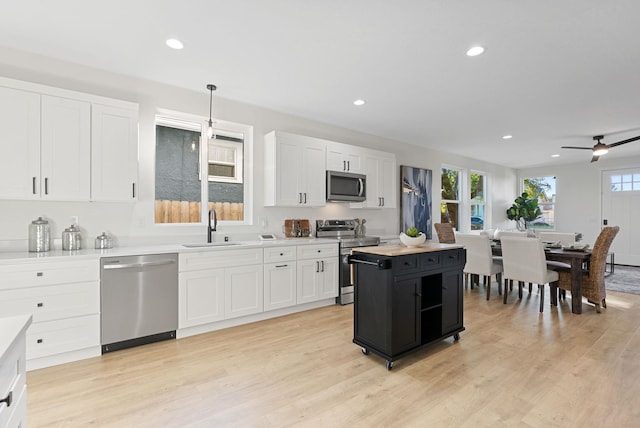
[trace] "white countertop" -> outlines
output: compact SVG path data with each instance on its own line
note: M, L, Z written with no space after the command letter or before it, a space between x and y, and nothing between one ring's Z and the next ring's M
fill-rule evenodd
M36 260L50 260L55 261L60 258L89 259L98 259L102 257L121 256L147 254L177 253L211 251L218 251L238 249L304 245L338 243L337 239L321 238L291 238L287 239L279 239L272 241L233 241L236 245L219 245L224 242L216 242L217 246L208 246L204 243L188 242L182 244L148 245L126 246L109 249L84 249L72 251L65 251L58 249L40 253L21 251L0 252L0 264L4 264L20 262L30 262ZM185 247L184 244L198 244L204 246L194 247Z
M26 329L31 325L32 319L32 315L21 315L12 317L0 318L0 360L2 360L9 349L10 349L14 342L20 334L26 332Z

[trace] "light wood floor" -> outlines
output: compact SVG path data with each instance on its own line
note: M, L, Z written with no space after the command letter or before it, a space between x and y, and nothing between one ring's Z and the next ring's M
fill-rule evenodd
M484 299L484 289L465 290L465 330L456 344L450 338L398 361L389 373L380 357L362 354L360 348L352 343L352 306L334 306L175 341L164 342L112 353L105 356L28 373L28 427L187 427L281 427L292 426L337 427L406 426L427 427L639 427L640 419L640 296L609 292L608 307L601 315L585 303L582 316L570 314L570 298L556 309L546 306L543 315L538 312L538 294L526 295L521 302L513 294L505 306L495 292L490 302Z

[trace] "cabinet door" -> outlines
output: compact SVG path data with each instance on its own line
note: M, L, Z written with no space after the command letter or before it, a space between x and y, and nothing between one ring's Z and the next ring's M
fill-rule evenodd
M363 204L364 207L381 207L382 203L379 186L379 181L380 159L372 156L365 156L365 173L367 178L366 187L366 200Z
M392 349L391 354L395 355L421 345L420 315L419 317L418 291L420 284L420 278L410 279L393 283L392 307L391 311L392 315L391 337Z
M213 269L188 272L183 272L179 274L179 328L190 327L213 322L224 320L224 269Z
M297 279L296 283L297 291L297 303L299 304L311 302L319 300L319 282L321 281L320 270L320 260L304 260L297 262Z
M326 168L327 170L348 172L356 173L360 173L364 171L364 165L363 156L357 152L357 147L352 147L340 145L331 145L327 149L327 161Z
M339 267L338 258L328 258L320 260L320 270L322 278L319 284L318 297L320 299L330 298L338 296Z
M90 104L86 102L43 95L41 102L41 183L40 195L42 199L72 201L88 201L90 196L90 164L91 160L90 133Z
M442 273L442 334L444 335L453 331L463 326L463 315L462 288L463 280L461 271L450 271Z
M92 105L91 132L92 136L91 147L91 199L95 201L134 201L137 196L138 152L138 140L137 135L138 115L137 111L95 104Z
M298 144L293 140L283 137L278 137L276 149L276 165L275 169L276 179L276 206L297 206L301 204L302 200L302 184L299 178L302 173L301 171L303 167L301 163Z
M398 179L399 173L396 168L396 164L395 159L387 158L381 158L378 171L379 173L378 190L382 199L382 208L396 208L397 204L397 197Z
M0 87L0 199L39 199L40 185L40 95L29 92Z
M252 266L238 267L225 269L225 319L233 318L262 312L264 307L263 265L254 265Z
M303 206L326 206L326 171L325 146L317 142L306 142L301 148L302 168L300 171L300 180L304 184L301 190L303 191Z
M264 266L264 311L271 310L292 306L296 304L296 268L295 261L266 264Z

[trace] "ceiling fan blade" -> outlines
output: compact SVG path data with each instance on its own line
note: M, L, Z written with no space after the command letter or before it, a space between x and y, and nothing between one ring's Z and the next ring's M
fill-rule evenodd
M598 161L599 157L598 155L594 155L591 160L591 163Z
M635 141L640 140L640 136L636 136L638 137L635 137L620 141L606 145L610 148L631 142Z
M589 150L593 150L593 148L591 147L584 147L566 146L561 146L561 148L566 149L580 149Z

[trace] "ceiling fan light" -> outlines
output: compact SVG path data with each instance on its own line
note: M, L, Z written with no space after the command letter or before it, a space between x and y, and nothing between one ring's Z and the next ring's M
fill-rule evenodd
M603 148L598 148L593 151L593 155L596 156L601 156L608 153L608 149L605 147Z

